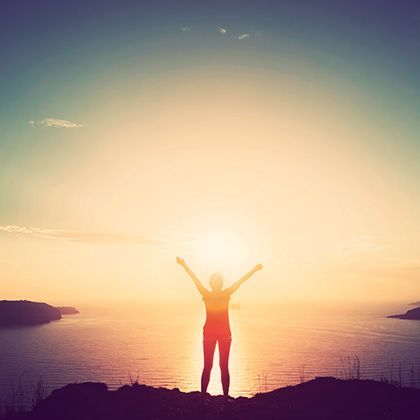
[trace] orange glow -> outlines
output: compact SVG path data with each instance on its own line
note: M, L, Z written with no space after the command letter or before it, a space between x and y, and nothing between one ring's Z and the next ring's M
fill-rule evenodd
M260 70L237 75L233 68L214 75L204 72L198 78L188 74L171 76L160 84L149 83L147 88L120 90L116 100L126 104L119 110L105 102L97 106L89 124L82 130L72 133L74 148L67 164L52 162L45 179L44 171L20 184L20 191L29 201L38 203L41 217L31 224L40 228L73 231L116 233L150 239L157 243L89 243L24 235L0 235L2 275L8 281L1 285L3 297L77 302L81 300L146 300L192 299L194 294L174 266L174 255L184 255L205 282L214 271L222 271L228 282L237 280L249 264L260 261L265 265L264 286L256 291L244 290L240 299L273 300L292 298L347 298L364 299L395 296L410 298L419 289L412 280L417 275L418 261L415 252L419 244L412 224L417 208L406 196L416 197L408 187L403 190L384 161L373 155L367 145L389 135L354 110L359 106L352 95L344 102L331 91L308 85L282 74Z

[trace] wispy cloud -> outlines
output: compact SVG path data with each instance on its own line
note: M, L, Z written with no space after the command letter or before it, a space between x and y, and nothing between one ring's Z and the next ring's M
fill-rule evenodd
M250 38L250 34L246 33L244 33L240 34L237 38L239 40L243 40L249 38Z
M379 261L375 260L362 261L358 263L350 262L352 263L341 265L339 268L340 275L354 275L355 272L358 277L368 274L372 278L380 278L393 279L399 281L413 281L418 282L420 274L420 260L416 259L384 259Z
M354 235L348 240L339 242L339 247L343 255L346 256L356 254L378 254L382 252L386 247L383 243L381 243L377 237L370 235Z
M54 118L43 118L45 119L37 120L32 120L28 121L28 124L33 127L60 128L80 128L84 126L81 124L66 120Z
M130 235L118 233L88 232L90 231L70 231L55 229L50 229L33 227L29 227L13 225L4 225L0 227L0 231L11 235L28 236L36 238L51 240L63 240L67 241L93 244L138 245L157 245L161 243L159 241L135 235Z
M405 269L416 270L420 272L420 259L416 258L411 258L413 259L396 259L390 260L388 261L388 265L397 269Z
M233 38L241 41L244 40L251 38L251 34L246 32L245 32L235 35L233 32L231 36L233 37ZM231 31L225 27L221 26L217 28L217 32L222 35L226 35L226 34ZM183 32L190 32L192 31L190 26L184 26L179 29Z

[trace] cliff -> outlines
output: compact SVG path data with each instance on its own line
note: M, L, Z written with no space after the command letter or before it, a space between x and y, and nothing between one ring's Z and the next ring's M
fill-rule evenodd
M420 320L420 307L418 307L407 311L405 314L395 315L388 316L388 318L408 319L409 320Z
M115 391L109 391L104 383L84 383L68 385L61 389L53 391L51 395L37 405L32 412L12 417L16 420L124 420L171 419L194 420L198 419L267 420L279 419L286 420L392 420L404 420L418 418L420 411L420 390L400 387L370 380L340 380L333 378L318 378L299 385L282 388L271 392L259 394L251 398L241 397L227 400L220 396L203 398L198 392L184 393L176 389L155 388L143 385L124 386Z
M61 315L68 315L79 314L79 311L74 307L58 307L56 308L60 311Z
M61 319L61 314L58 309L45 303L33 302L24 300L18 301L10 301L4 300L0 302L0 326L15 326L32 325L46 323L55 320Z

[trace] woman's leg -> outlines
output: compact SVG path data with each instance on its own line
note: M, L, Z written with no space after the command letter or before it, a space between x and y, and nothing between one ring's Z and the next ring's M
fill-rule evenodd
M204 338L203 342L204 362L204 366L201 378L201 392L206 394L209 382L211 370L213 365L213 361L216 344L216 340L205 340Z
M230 378L229 369L229 358L231 343L231 339L223 339L218 341L219 349L219 360L221 372L221 378L224 397L229 395Z

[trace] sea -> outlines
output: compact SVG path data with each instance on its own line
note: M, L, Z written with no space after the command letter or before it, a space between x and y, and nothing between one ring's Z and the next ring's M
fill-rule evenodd
M90 381L107 383L111 390L126 384L136 382L157 387L177 388L186 392L199 390L202 365L202 327L205 315L202 302L184 303L86 304L79 306L80 314L64 316L62 320L38 326L0 329L0 395L7 399L17 392L25 393L28 402L36 389L47 395L53 390L70 383ZM388 314L402 313L409 309L405 302L353 303L297 302L254 304L236 304L230 311L231 326L233 337L230 360L231 396L247 396L306 381L318 376L333 376L341 378L369 378L391 382L406 386L420 387L420 321L415 321L386 318ZM221 394L220 375L216 351L209 392L213 394Z

